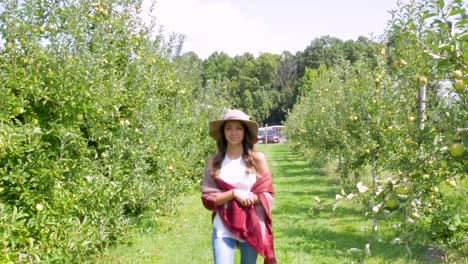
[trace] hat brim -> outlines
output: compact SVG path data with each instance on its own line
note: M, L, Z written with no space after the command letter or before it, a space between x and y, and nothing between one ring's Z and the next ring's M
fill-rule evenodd
M225 122L230 121L239 121L243 123L247 126L250 137L250 139L253 143L257 143L258 141L258 125L255 121L239 119L221 119L223 120L218 120L210 121L209 124L209 136L216 140L217 140L221 139L222 135L221 127Z

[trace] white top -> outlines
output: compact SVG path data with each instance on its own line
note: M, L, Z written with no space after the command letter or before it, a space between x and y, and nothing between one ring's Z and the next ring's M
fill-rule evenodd
M233 160L229 159L226 155L221 166L220 172L219 176L222 180L238 189L249 191L253 185L256 181L256 174L252 173L248 174L246 172L246 165L244 160L240 157ZM214 219L213 224L214 228L217 230L216 237L228 237L237 239L242 242L243 241L235 237L226 227L217 213ZM227 204L222 205L227 207Z

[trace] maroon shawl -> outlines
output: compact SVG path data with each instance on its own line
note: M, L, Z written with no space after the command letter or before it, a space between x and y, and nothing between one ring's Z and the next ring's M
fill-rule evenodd
M209 172L206 170L202 188L202 202L206 209L213 210L213 218L217 210L223 222L231 233L240 239L245 241L254 248L257 252L263 256L264 260L264 264L277 264L274 252L271 214L273 193L272 178L270 174L265 175L257 179L250 191L258 196L260 204L256 206L243 207L234 199L219 207L216 204L217 193L224 192L235 188L221 179L213 179Z

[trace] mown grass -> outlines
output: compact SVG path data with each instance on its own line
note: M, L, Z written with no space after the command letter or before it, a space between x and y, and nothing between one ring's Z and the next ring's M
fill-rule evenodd
M136 263L134 264L153 263L169 264L184 263L212 263L211 240L211 214L202 206L199 192L191 194L177 199L178 208L174 214L162 217L158 222L158 226L153 232L142 234L133 234L131 240L127 245L119 245L112 248L105 252L103 256L99 257L98 263L119 264Z
M358 260L348 253L348 249L354 247L362 249L369 239L366 231L372 226L371 220L366 219L357 204L349 203L341 205L333 212L330 206L340 190L334 179L325 175L321 169L313 166L296 155L284 144L260 145L257 147L266 154L274 178L275 198L275 206L273 210L273 225L276 252L279 263L297 264L312 263L351 263ZM212 263L211 240L211 213L202 207L199 192L178 199L179 209L176 215L162 218L158 229L154 233L137 235L126 245L121 245L108 250L97 262L106 263ZM365 259L365 263L425 263L420 250L414 249L414 257L408 256L404 248L390 243L391 237L389 228L383 228L379 241L373 241L371 245L372 256ZM314 200L316 195L322 202L318 205ZM264 263L260 257L257 263Z

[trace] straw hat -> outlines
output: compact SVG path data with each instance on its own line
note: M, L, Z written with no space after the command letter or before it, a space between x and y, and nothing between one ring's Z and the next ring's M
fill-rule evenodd
M248 129L252 143L256 143L258 140L258 125L255 121L251 121L249 116L243 112L239 110L230 110L225 112L222 119L209 122L209 135L216 140L220 139L222 135L221 126L227 121L235 120L240 121L246 125Z

